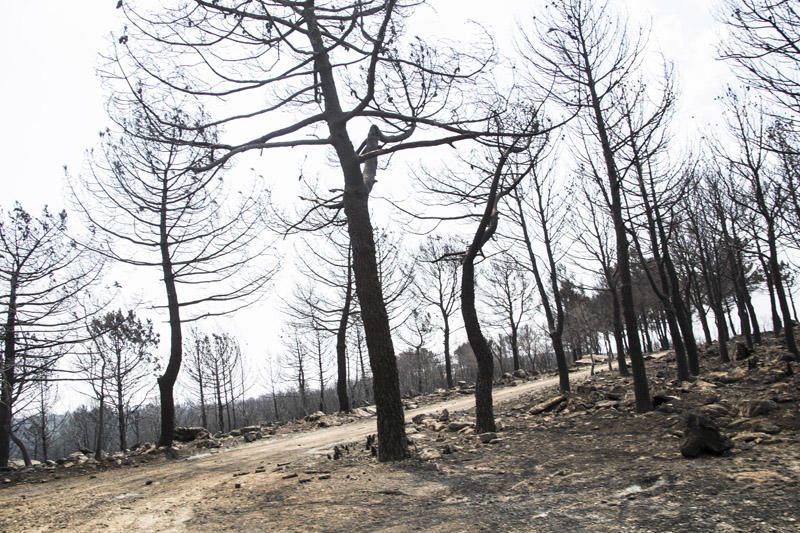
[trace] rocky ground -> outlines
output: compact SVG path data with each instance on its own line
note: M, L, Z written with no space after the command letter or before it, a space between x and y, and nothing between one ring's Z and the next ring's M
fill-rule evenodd
M574 385L571 395L558 395L554 387L525 385L518 388L522 394L502 393L508 400L495 406L500 429L494 434L475 435L468 410L423 408L408 424L414 457L398 463L377 464L364 437L347 443L347 431L362 427L358 423L315 432L338 431L341 440L314 453L291 453L286 446L277 454L257 443L230 452L226 461L166 461L164 465L145 465L139 474L120 480L75 478L43 486L25 483L0 493L0 503L7 511L0 520L0 530L103 529L139 527L163 530L220 531L411 531L800 531L800 452L799 365L787 362L779 345L770 343L743 360L722 366L713 350L704 356L702 377L686 382L676 382L672 355L648 361L650 384L658 407L651 413L635 414L630 380L608 373ZM45 505L55 489L71 502L72 511ZM201 472L188 480L187 473L193 468Z

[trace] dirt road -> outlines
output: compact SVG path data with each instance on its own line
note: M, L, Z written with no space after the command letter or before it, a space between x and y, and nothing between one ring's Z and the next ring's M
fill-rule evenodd
M40 484L22 484L0 490L0 531L50 531L58 529L73 531L90 531L94 530L119 531L138 529L153 531L187 531L186 523L205 502L218 498L221 491L229 489L237 480L232 474L264 465L266 471L259 480L279 479L282 473L273 471L276 465L292 461L305 454L326 454L337 444L361 440L376 431L375 418L358 422L260 441L212 454L196 456L183 460L98 472L95 477L84 476L55 480ZM496 390L493 395L496 404L540 389L557 386L557 378L553 377ZM466 395L459 398L406 411L407 420L417 414L447 409L452 412L468 410L474 407L474 396ZM590 373L586 370L571 373L572 384L586 379Z

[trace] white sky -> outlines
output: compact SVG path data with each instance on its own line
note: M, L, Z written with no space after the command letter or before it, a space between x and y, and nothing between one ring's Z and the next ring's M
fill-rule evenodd
M0 207L8 208L16 199L31 212L38 212L44 203L55 209L66 205L62 165L67 165L72 172L81 172L85 151L95 144L98 132L105 127L104 100L95 72L99 52L108 49L108 35L121 24L114 0L40 0L34 1L0 0L0 159L4 163L0 172ZM716 2L712 0L611 0L629 13L632 23L652 24L651 51L663 53L666 58L675 62L681 99L675 126L679 139L688 143L714 124L720 112L713 99L722 94L724 83L732 81L727 66L714 60L716 42L723 31L710 14ZM494 31L500 47L511 53L511 36L532 11L544 5L547 0L431 0L440 16L424 17L424 24L434 28L446 26L456 33L466 19L476 20ZM266 349L275 348L280 317L272 304L274 296L269 294L264 305L241 314L227 324L242 341L251 361L254 375L258 375ZM270 166L274 166L277 153L270 153ZM422 25L412 31L423 33L426 28ZM154 276L146 276L141 281L153 282ZM162 342L161 352L167 350L167 343ZM295 177L299 169L289 168ZM463 340L455 337L453 345Z

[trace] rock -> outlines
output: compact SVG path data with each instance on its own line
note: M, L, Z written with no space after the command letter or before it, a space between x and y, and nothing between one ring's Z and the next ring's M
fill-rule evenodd
M757 432L769 434L776 434L780 432L782 428L777 425L767 421L756 421L751 426L752 431Z
M524 379L528 378L528 373L523 369L518 369L513 372L513 376L517 378Z
M663 404L675 402L681 400L678 397L670 395L665 392L657 392L652 397L653 406L657 407Z
M175 439L181 442L190 442L199 439L207 438L211 435L204 427L175 427Z
M497 434L494 432L484 432L486 433L481 433L479 436L480 442L486 444L490 443L491 441L497 439Z
M732 439L735 442L746 442L765 443L771 441L772 437L768 434L760 432L744 432L736 434Z
M317 411L317 412L305 416L305 421L310 422L315 422L319 420L325 415L325 413L321 411Z
M745 400L739 404L739 412L741 416L749 418L768 414L774 411L778 408L777 403L771 400Z
M727 451L733 446L730 440L726 438L721 434L718 425L710 418L697 412L688 412L683 419L684 429L684 439L681 445L680 450L682 455L687 458L694 458L699 456L704 453L719 455Z
M720 382L727 384L736 382L740 381L744 379L748 376L748 370L744 368L737 367L725 374L720 378Z
M210 449L217 448L221 448L222 445L220 441L209 437L210 438L203 439L197 442L197 447Z
M603 400L596 403L595 407L599 409L610 408L616 408L620 405L620 401L610 400Z
M412 422L416 425L421 425L424 419L432 417L430 416L432 415L425 413L421 413L412 417Z
M428 429L435 432L439 432L444 430L448 427L443 423L438 421L432 418L424 419L422 425Z
M701 414L715 418L729 415L728 409L724 406L720 404L716 403L711 404L703 405L699 410Z
M734 360L739 361L744 360L748 358L752 355L752 350L745 344L741 342L736 342L734 350Z
M249 431L251 432L244 433L244 440L249 443L259 439L263 436L262 435L260 431Z
M467 422L463 422L453 421L455 422L450 422L447 427L448 430L452 432L456 432L471 426L471 424Z
M427 461L439 459L443 456L439 451L431 448L424 448L419 454L419 458L422 460L427 460Z
M559 395L536 405L528 411L531 414L539 414L551 410L563 402L567 400L567 397L563 395Z

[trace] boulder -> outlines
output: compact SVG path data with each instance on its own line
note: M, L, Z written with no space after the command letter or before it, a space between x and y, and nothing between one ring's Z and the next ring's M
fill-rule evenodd
M200 427L175 427L175 439L181 442L190 442L199 439L208 438L210 435L206 428Z
M741 416L749 418L768 414L774 411L778 408L777 403L771 400L745 400L739 404L739 412Z
M317 412L310 414L305 417L305 421L310 422L315 422L317 421L325 415L325 413L321 411L317 411Z
M683 417L684 433L684 438L681 444L680 450L682 455L687 458L694 458L704 454L721 455L733 447L732 442L721 434L718 425L710 418L697 412L689 412Z
M249 431L246 433L244 433L244 440L249 443L262 438L262 435L260 431Z

